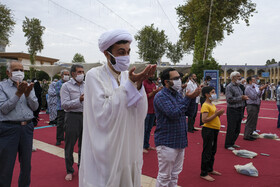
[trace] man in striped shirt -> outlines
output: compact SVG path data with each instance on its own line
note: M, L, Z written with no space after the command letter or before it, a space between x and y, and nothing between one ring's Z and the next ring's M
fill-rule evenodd
M239 85L241 82L241 76L239 72L235 71L230 74L231 83L226 87L227 112L227 130L225 144L225 148L230 150L234 150L235 148L239 148L239 146L235 144L240 132L242 118L243 108L245 105L245 100L248 100L248 96L244 95Z

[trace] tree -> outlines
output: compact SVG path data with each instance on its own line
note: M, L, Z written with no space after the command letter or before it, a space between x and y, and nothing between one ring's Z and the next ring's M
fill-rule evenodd
M152 64L156 64L162 57L165 54L166 48L167 37L162 29L160 32L158 28L154 28L154 24L151 24L151 26L146 26L141 29L135 36L136 41L138 41L138 49L139 49L138 53L141 59L145 60L143 61L148 61Z
M32 65L35 63L36 59L35 59L38 52L41 52L44 47L42 39L43 31L44 33L45 27L43 26L41 26L41 22L39 19L35 18L30 19L26 17L25 16L25 20L23 22L23 26L22 24L23 32L26 34L23 36L27 37L26 45L28 46L28 51L30 54L30 61ZM35 72L33 68L30 68L30 78L32 79L34 76L34 72Z
M76 53L73 58L72 62L75 63L80 63L85 62L84 57L84 56L79 53Z
M212 10L211 19L209 30L208 40L206 48L206 59L211 59L212 55L212 51L216 46L217 44L222 42L224 38L224 33L227 33L229 35L234 32L233 25L238 24L240 20L244 20L247 26L249 26L249 19L256 11L256 4L249 0L206 0L203 1L199 0L188 0L185 5L181 5L176 8L177 14L179 18L179 29L181 30L180 37L183 42L183 47L187 52L194 51L194 63L199 62L203 60L207 30L209 19L209 15L211 2L213 2Z
M182 43L179 41L176 42L178 43L173 44L170 42L167 43L167 50L166 54L167 58L169 58L174 64L175 65L180 62L180 61L183 57L183 51L184 53Z
M13 28L16 22L15 21L11 12L11 10L4 5L0 3L0 45L4 45L5 46L9 44L10 43L9 38L13 32Z
M42 81L43 79L48 80L50 80L50 78L48 74L46 72L42 71L37 71L36 74L37 81L38 80Z
M273 58L272 60L268 60L266 61L266 65L276 64L277 63L275 59Z
M204 61L205 62L201 61L197 62L198 63L193 63L192 67L191 68L191 73L195 73L197 77L197 80L201 80L203 78L204 74L204 70L219 70L220 73L221 68L221 64L220 66L212 56L211 58Z

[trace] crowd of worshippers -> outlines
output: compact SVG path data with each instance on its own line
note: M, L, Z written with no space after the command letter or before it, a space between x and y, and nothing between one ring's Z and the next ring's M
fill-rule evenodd
M74 146L78 142L79 187L98 186L140 187L143 161L143 154L155 150L157 154L159 167L156 186L177 186L178 176L183 168L185 149L188 145L188 133L194 133L198 131L194 126L200 102L200 121L203 146L200 177L208 181L214 181L213 175L222 175L214 169L214 159L217 148L217 138L221 125L220 116L224 114L225 109L217 109L213 101L217 100L217 94L211 84L211 77L206 76L200 85L195 74L184 75L172 68L167 68L161 72L159 77L155 78L156 65L147 65L143 71L136 73L136 68L128 69L130 62L130 45L133 39L132 35L125 30L114 30L103 33L100 37L98 44L107 61L103 66L93 68L87 72L86 77L82 64L73 64L70 71L65 69L60 72L61 80L55 80L48 85L46 80L40 84L37 80L25 81L23 65L20 61L11 61L7 63L7 71L8 79L0 82L0 187L7 187L11 185L15 162L18 152L20 165L19 186L31 186L31 161L34 125L38 122L38 115L41 110L47 110L49 114L50 124L56 126L56 145L60 146L64 142L66 180L71 181L74 176L74 161L73 154ZM227 104L227 131L224 147L229 150L241 147L235 144L239 135L245 107L248 113L243 140L251 141L255 140L257 121L261 102L261 98L268 86L259 84L258 76L246 77L246 86L239 73L235 71L230 74L231 81L225 88L225 93ZM155 125L154 137L155 147L150 146L151 129ZM280 112L280 86L276 90L277 106ZM279 127L279 114L277 127Z

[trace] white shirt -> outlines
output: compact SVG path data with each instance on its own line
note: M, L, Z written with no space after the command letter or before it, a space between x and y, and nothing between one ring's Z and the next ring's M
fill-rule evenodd
M87 73L85 82L84 109L83 134L81 160L79 171L79 187L113 187L117 186L134 187L141 187L141 171L143 160L143 154L144 122L147 112L147 99L144 86L138 91L133 84L128 78L128 72L121 72L120 87L115 78L109 70L107 65L103 65L105 66L93 68Z
M190 92L190 93L194 92L197 87L198 87L197 84L198 83L196 83L191 80L190 80L187 85L186 90L186 92ZM196 98L196 103L200 103L199 102L200 97L198 95Z

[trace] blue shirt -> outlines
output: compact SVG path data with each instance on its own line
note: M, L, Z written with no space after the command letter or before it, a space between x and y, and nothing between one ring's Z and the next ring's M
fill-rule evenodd
M79 85L78 84L72 77L69 81L62 85L60 93L61 99L61 104L64 109L65 112L83 112L83 102L80 101L80 97L83 93L84 95L84 82L80 82L82 83Z
M155 133L155 145L158 146L163 145L171 148L178 149L184 148L188 146L187 136L187 132L186 115L193 115L195 108L196 100L185 97L183 98L181 94L173 90L164 87L161 91L157 93L154 99L154 106L157 122Z
M0 121L25 121L29 120L33 118L33 111L37 110L38 106L39 106L37 98L35 95L34 89L32 89L28 97L27 98L24 94L20 97L16 96L17 89L16 85L9 78L8 80L0 82Z
M64 82L63 80L59 80L55 85L55 89L57 98L57 110L63 110L62 106L61 105L61 101L60 92L62 85Z

